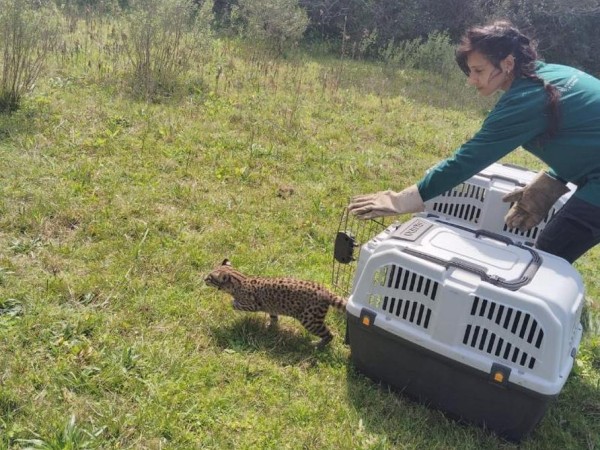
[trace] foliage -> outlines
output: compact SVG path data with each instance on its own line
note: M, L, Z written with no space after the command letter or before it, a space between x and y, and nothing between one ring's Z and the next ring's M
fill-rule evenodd
M108 14L117 14L120 8L127 7L128 5L128 0L55 0L58 7L67 14L73 16L78 16L94 14L99 14L103 15Z
M281 54L285 50L294 46L302 37L308 24L308 19L305 12L298 5L298 0L238 0L238 4L232 11L233 22L240 24L243 36L253 42L257 41Z
M27 0L0 0L0 64L1 68L0 89L0 112L12 112L19 108L22 96L32 88L45 67L47 54L55 48L60 29L60 22L55 9L48 4L39 5L35 2Z
M433 72L444 77L455 77L460 74L456 69L456 65L454 55L454 46L450 41L450 36L446 33L440 33L434 32L424 40L419 38L418 39L402 41L397 45L392 41L382 50L379 56L384 62L405 68L418 69Z
M99 448L101 442L97 438L101 435L103 430L98 430L92 433L78 426L74 415L72 415L62 430L57 431L47 438L40 437L33 439L20 439L16 442L27 445L27 449L38 450L82 450Z
M306 10L310 18L309 35L321 39L329 39L338 43L338 52L343 38L357 45L367 36L377 33L378 41L373 53L378 53L392 41L398 43L426 37L433 33L447 33L453 42L457 41L467 27L484 23L496 18L508 18L539 41L542 55L548 60L576 65L600 73L600 63L594 51L600 44L600 30L596 25L600 17L600 7L597 0L576 0L569 2L562 0L504 0L500 1L480 0L449 0L441 2L437 0L301 0L301 4Z
M263 0L256 2L233 0L214 0L212 10L222 33L239 30L240 24L247 24L246 32L251 38L272 43L276 51L292 44L302 37L304 42L314 44L327 41L334 52L358 58L380 54L392 42L398 43L423 39L434 33L446 33L454 44L467 27L499 18L508 18L539 42L542 56L549 61L571 64L595 72L600 72L600 63L594 50L600 45L600 30L596 25L600 19L600 7L597 0L575 0L568 2L561 0L502 0L498 1L482 0L372 0ZM128 0L54 0L62 9L72 15L88 14L95 12L103 14L116 14L119 9L128 10L137 2ZM191 0L196 5L204 5L204 0ZM292 21L289 16L295 17L299 22Z
M539 43L539 49L541 53L547 60L577 66L600 74L600 61L597 56L597 49L600 45L600 30L597 25L600 20L600 5L597 0L576 0L568 2L561 0L538 0L534 1L514 0L506 11L506 16L512 19L514 23L527 30Z
M482 9L478 8L477 1L453 0L442 2L434 0L385 0L381 1L333 0L302 0L301 4L307 9L311 21L310 28L319 39L336 39L344 33L351 42L360 42L365 35L377 31L379 48L386 46L389 41L398 42L423 38L434 32L446 32L454 39L461 33L467 25L482 17Z
M152 99L172 92L181 76L189 70L192 62L200 60L202 52L206 50L211 38L212 2L208 0L202 4L198 13L192 0L140 0L131 3L131 11L125 15L127 26L122 36L131 69L131 83L135 91L146 98Z

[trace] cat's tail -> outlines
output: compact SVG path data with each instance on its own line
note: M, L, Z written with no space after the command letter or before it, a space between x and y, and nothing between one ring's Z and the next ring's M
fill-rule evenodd
M337 295L333 294L332 295L330 302L331 306L336 309L340 311L345 312L346 310L347 301L343 298Z

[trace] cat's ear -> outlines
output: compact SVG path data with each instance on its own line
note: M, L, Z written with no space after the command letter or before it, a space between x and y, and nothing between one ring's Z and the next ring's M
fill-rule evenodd
M230 261L227 258L223 260L221 264L222 265L231 267L232 265Z

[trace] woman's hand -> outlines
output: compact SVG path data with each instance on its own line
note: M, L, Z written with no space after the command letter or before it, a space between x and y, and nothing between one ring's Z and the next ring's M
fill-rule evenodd
M366 195L361 195L353 197L348 207L349 212L355 215L360 219L370 219L379 217L424 211L424 204L416 185L413 185L408 188L400 192L396 192L388 190Z
M502 201L514 203L505 217L505 222L509 228L515 228L521 231L528 231L542 221L556 201L564 194L569 191L565 184L558 180L541 171L536 176L532 182L523 188L514 191L504 196Z

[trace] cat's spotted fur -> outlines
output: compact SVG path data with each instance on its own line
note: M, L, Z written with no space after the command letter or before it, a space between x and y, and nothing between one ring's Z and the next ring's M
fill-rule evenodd
M276 323L279 315L295 317L310 332L322 339L317 345L320 349L332 340L333 336L331 332L325 324L324 320L330 306L345 312L346 301L317 283L290 278L279 278L253 277L245 275L233 268L230 262L226 259L209 274L205 279L206 284L228 293L233 296L233 308L237 310L259 312L267 312L270 316L272 326Z

